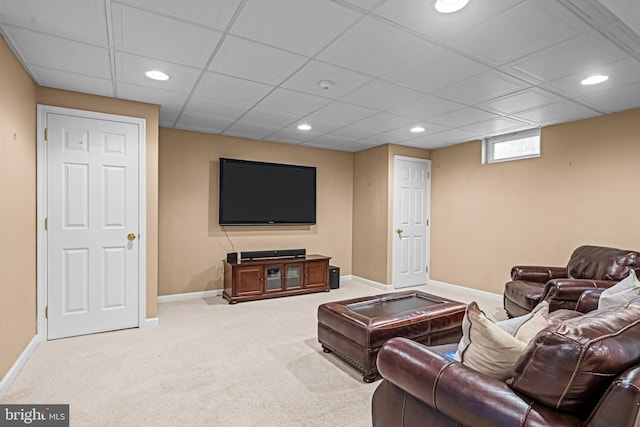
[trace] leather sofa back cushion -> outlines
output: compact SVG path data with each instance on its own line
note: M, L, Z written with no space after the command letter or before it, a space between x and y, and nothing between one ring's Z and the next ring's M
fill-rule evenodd
M581 246L574 250L568 263L567 268L567 272L570 278L619 281L627 277L631 268L637 269L640 268L640 254L634 251L628 250L621 250L610 248L594 246Z
M640 298L622 308L605 310L597 310L582 316L566 320L542 330L529 344L517 361L512 379L508 382L512 388L550 407L579 416L584 419L589 414L614 378L640 361Z

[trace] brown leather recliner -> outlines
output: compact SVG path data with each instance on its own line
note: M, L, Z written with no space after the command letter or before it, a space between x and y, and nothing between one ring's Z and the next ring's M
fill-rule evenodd
M630 269L640 272L640 253L632 250L622 250L613 248L594 246L581 246L574 250L566 267L520 266L514 266L511 271L512 281L505 284L504 301L504 307L508 315L514 317L529 313L541 301L548 301L550 311L564 308L573 310L582 292L589 289L606 289L628 276Z
M385 343L378 355L377 365L383 380L375 391L372 402L372 419L374 427L410 427L414 426L445 427L540 427L544 426L563 427L634 427L640 425L640 298L622 308L609 310L597 310L583 315L577 311L559 310L549 315L550 326L539 333L527 346L517 362L513 377L505 382L487 376L451 359L450 354L455 351L456 345L428 347L404 338L394 338Z

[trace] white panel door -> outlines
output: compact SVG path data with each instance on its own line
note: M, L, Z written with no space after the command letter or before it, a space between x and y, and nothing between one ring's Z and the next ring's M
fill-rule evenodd
M403 287L427 284L429 276L428 270L429 260L429 235L428 231L430 188L430 161L396 156L394 163L394 191L393 195L394 213L392 274L394 287Z
M138 270L138 159L139 129L135 124L86 118L68 115L47 113L46 124L48 131L47 154L48 249L47 269L48 339L52 339L120 329L138 326L139 295Z

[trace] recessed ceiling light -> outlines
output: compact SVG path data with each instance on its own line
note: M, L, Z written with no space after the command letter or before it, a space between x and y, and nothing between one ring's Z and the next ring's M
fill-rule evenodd
M305 130L303 131L309 130L313 129L312 128L309 124L301 124L296 127L300 130Z
M609 79L609 75L594 75L589 77L582 80L581 83L583 85L592 85L601 83Z
M435 4L435 8L438 12L445 13L450 13L455 12L465 7L469 0L437 0Z
M169 79L171 77L165 73L161 71L157 70L150 70L145 73L145 75L149 78L155 80L164 81Z
M416 126L412 128L409 130L413 133L420 133L425 131L425 128L421 126Z

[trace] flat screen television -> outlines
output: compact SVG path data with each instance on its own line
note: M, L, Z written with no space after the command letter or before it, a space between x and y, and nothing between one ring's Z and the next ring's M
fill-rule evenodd
M220 158L219 165L219 225L316 224L316 168L313 167Z

